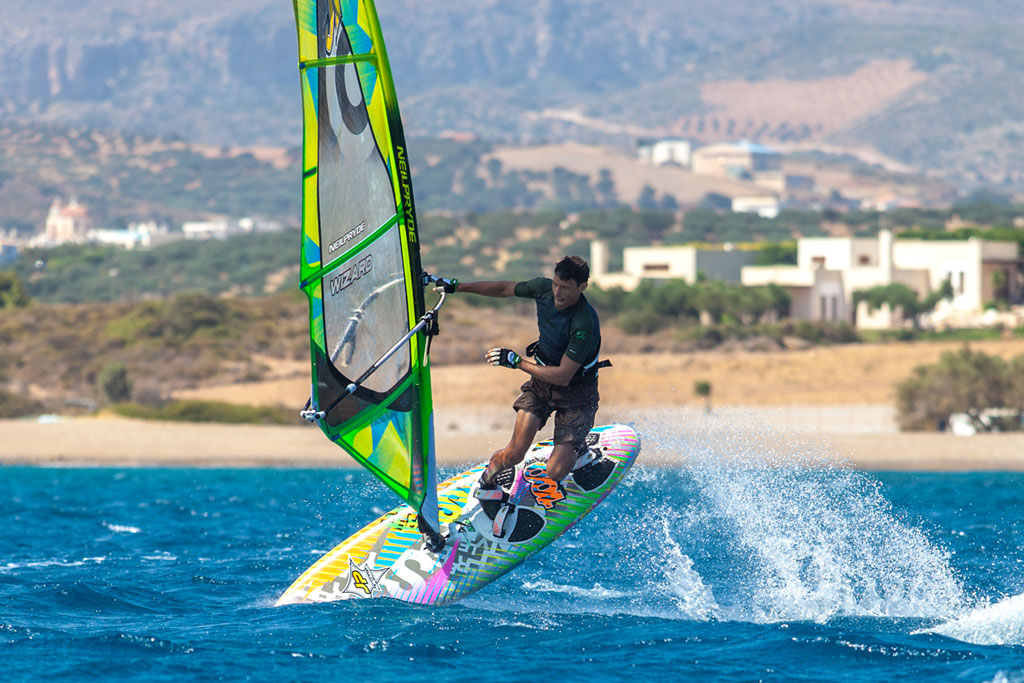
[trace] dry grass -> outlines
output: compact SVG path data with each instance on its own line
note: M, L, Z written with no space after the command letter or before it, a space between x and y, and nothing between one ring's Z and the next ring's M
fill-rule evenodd
M610 408L692 406L699 403L693 392L695 380L710 381L714 406L741 406L891 404L895 401L895 384L909 376L914 366L935 362L943 352L958 349L960 342L916 342L912 343L864 344L818 347L800 351L756 352L714 352L631 354L608 354L615 366L602 372L602 404ZM485 345L480 345L480 363L435 366L432 372L435 401L439 407L473 406L484 408L503 408L512 402L525 375L485 365L481 359ZM208 386L175 393L177 397L226 401L259 405L278 404L302 406L309 393L308 371L302 363L288 363L296 374L288 380L279 374L271 381ZM973 349L1008 358L1024 352L1024 339L972 342Z

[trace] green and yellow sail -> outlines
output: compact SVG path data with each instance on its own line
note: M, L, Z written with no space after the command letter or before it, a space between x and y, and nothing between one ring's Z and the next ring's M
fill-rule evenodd
M425 311L415 213L406 145L392 78L375 8L371 0L293 0L297 27L303 118L301 287L309 299L312 370L311 407L323 432L416 509L432 528L438 529L430 379L424 332L416 333L348 395L352 385L422 319Z

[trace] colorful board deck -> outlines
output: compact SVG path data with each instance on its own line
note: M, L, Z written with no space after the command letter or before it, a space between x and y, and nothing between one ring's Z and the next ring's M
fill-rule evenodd
M448 536L445 548L436 554L426 549L417 528L416 513L407 505L393 509L359 531L318 560L292 584L278 600L277 605L385 597L425 605L439 605L454 602L497 579L555 540L600 503L625 475L639 453L641 441L634 430L623 425L596 427L587 438L597 458L569 474L556 488L545 482L546 463L553 447L550 440L535 444L503 487L514 505L500 538L494 535L493 522L473 494L484 464L445 480L438 488L442 532Z

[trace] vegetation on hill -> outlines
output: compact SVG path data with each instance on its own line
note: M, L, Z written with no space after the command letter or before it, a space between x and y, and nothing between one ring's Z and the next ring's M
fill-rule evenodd
M701 119L698 134L745 135L762 141L816 139L846 122L833 138L860 147L870 144L903 161L940 172L951 168L965 181L1021 183L1018 112L1023 110L1018 67L1022 62L1019 3L941 0L858 3L809 0L774 3L721 0L701 6L701 11L672 0L651 0L640 7L608 0L573 0L550 5L457 2L428 6L415 3L381 3L381 16L407 127L436 134L446 130L468 131L495 139L625 139L629 125L664 130L687 116ZM97 0L63 5L60 23L33 3L14 3L4 15L7 26L19 27L0 37L0 107L6 115L103 124L156 132L189 131L199 139L220 144L294 144L299 140L300 108L294 22L287 2L224 0L197 22L195 3L127 2L115 12ZM871 80L841 94L832 110L811 118L806 107L785 107L773 118L759 100L718 117L704 90L717 84L783 81L834 92L830 79L845 77L878 60L911 64L915 85L892 93ZM865 115L846 121L850 106L863 105ZM558 116L561 112L580 113L595 120ZM245 60L224 57L245 52Z
M42 403L46 412L60 412L69 405L93 402L101 404L129 399L155 406L163 404L172 390L204 384L260 379L268 373L260 357L306 359L308 352L307 306L299 293L254 299L225 299L197 293L183 294L164 300L111 304L39 305L0 312L0 382L6 382L6 391L21 396L32 394L49 397Z
M210 294L258 295L297 288L298 239L295 231L235 236L225 240L194 241L182 240L158 246L150 250L125 250L110 246L70 244L51 249L26 249L13 267L13 273L24 284L27 296L40 301L66 303L130 300L169 296L188 291L200 291ZM283 270L295 271L275 282L272 276Z
M437 275L466 279L523 279L547 272L555 261L566 253L588 257L593 239L607 243L610 271L621 270L623 249L634 246L737 242L743 249L757 249L756 265L796 264L796 236L820 235L833 217L826 211L784 211L774 220L750 214L696 210L681 215L671 211L619 206L570 212L557 208L458 214L426 213L421 218L423 268ZM0 305L17 305L27 297L45 302L119 301L171 296L186 291L253 296L291 289L297 285L298 231L241 235L221 241L177 241L142 252L95 245L66 245L53 249L26 249L10 271L0 271ZM1024 242L1024 229L1015 226L1024 214L1024 206L985 203L958 205L947 210L908 210L883 216L900 238L961 239L973 237ZM863 235L876 232L882 219L877 213L842 214L850 232ZM993 222L949 231L904 226L945 223L955 216Z

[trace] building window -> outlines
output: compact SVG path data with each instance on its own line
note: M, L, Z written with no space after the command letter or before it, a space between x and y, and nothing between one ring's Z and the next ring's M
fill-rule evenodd
M827 320L827 304L828 298L825 296L820 296L820 320Z
M838 320L838 296L832 296L831 299L832 309L832 313L831 320L834 321Z
M965 274L962 270L959 273L959 282L957 292L957 294L963 294L965 290Z
M825 256L817 256L812 258L812 266L817 269L825 267Z
M859 266L860 265L869 265L870 263L870 257L866 255L860 255L858 259Z
M669 264L643 264L643 271L646 273L667 273L669 270Z

